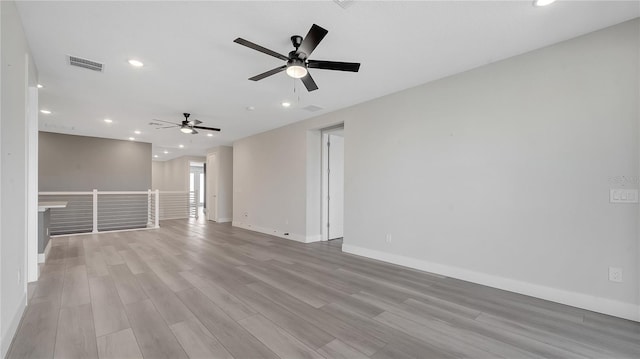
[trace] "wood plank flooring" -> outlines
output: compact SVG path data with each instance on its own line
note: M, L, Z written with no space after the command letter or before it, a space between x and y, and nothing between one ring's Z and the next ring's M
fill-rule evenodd
M640 324L546 301L341 253L341 242L303 244L215 223L189 220L162 221L161 229L54 238L48 261L43 267L40 281L30 285L30 301L7 358L155 358L508 358L640 358Z

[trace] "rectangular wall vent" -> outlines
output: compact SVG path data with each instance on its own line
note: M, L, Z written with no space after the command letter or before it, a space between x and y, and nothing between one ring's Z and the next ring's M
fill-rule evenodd
M87 69L100 72L103 72L103 69L104 65L95 61L93 61L86 59L74 56L68 55L68 60L70 65Z
M322 110L323 110L323 108L319 106L314 105L310 105L303 108L303 109L310 112L316 112Z

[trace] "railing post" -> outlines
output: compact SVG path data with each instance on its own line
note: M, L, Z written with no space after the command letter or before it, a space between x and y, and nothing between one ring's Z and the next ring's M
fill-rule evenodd
M160 207L159 196L159 190L156 190L155 193L155 228L159 228Z
M152 204L152 193L151 189L148 189L147 194L147 206L148 210L147 217L147 226L148 228L152 226L151 216Z
M93 189L93 233L98 233L98 191L97 189Z

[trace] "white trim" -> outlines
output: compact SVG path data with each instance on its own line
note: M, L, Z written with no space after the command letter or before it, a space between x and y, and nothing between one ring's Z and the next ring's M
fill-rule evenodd
M343 252L357 255L403 266L463 280L547 300L610 315L640 322L640 306L631 303L627 303L605 298L545 286L492 275L417 259L346 244L341 247Z
M51 239L50 239L47 244L43 253L39 253L38 256L38 263L45 263L48 256L49 252L51 248ZM39 272L38 274L38 278L36 278L36 282L37 281L39 277Z
M7 354L14 337L21 321L26 308L27 297L25 293L23 298L19 302L20 304L4 335L1 340L1 355L0 357L4 358Z
M144 228L134 228L130 229L114 230L103 231L93 232L75 233L67 234L51 235L50 238L65 237L79 236L88 235L94 235L106 233L124 232L135 231L152 230L160 228L158 227L146 227Z
M28 87L26 133L27 131L27 227L27 281L29 282L38 280L39 275L39 269L37 261L38 253L38 215L39 217L38 190L38 89L34 86ZM29 67L29 61L26 62L27 68Z
M321 234L318 234L314 235L307 235L306 238L306 243L318 242L323 241L322 236Z
M44 191L37 194L42 195L91 195L95 192L91 191ZM97 193L107 195L144 195L148 194L148 191L99 191L98 189ZM188 191L161 191L161 193L188 193Z
M270 228L262 227L235 221L232 222L232 226L241 228L262 233L270 235L303 243L310 243L305 235L303 235L287 232L282 231ZM286 236L285 233L290 233Z
M220 218L216 221L214 222L221 223L225 223L232 222L232 218Z

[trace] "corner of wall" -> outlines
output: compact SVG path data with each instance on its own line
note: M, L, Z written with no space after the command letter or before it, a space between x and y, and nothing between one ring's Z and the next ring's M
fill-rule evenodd
M13 317L6 330L3 329L2 337L1 342L1 352L0 357L4 358L8 353L14 337L17 331L23 315L25 311L26 307L27 298L25 294L19 303L20 303Z

